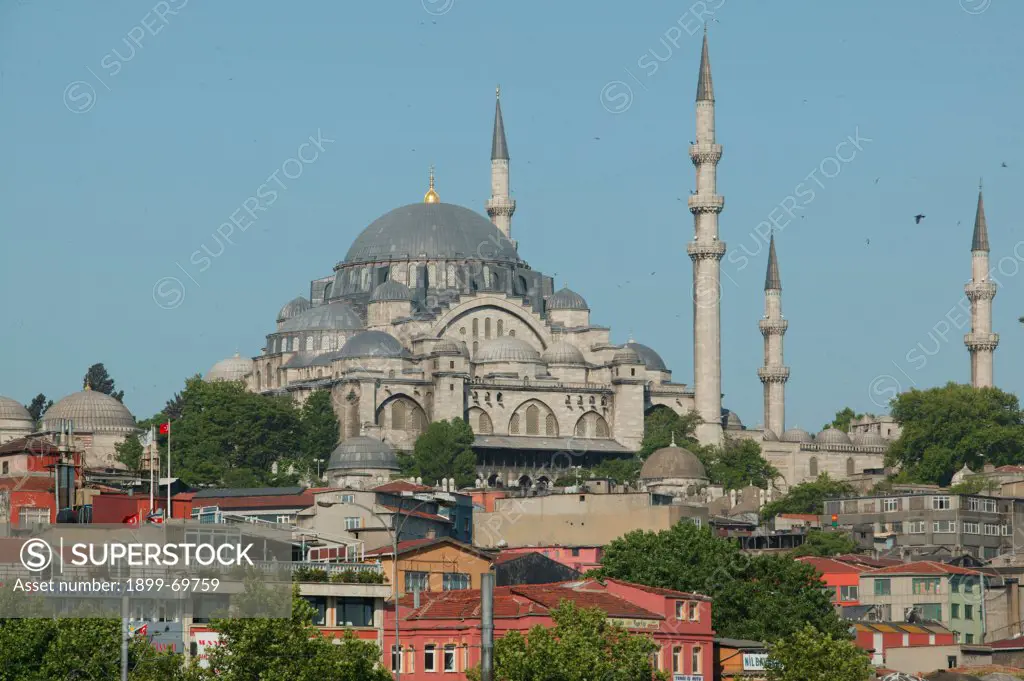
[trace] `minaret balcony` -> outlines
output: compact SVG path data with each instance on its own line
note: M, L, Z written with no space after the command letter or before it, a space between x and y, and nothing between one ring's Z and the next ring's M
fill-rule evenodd
M688 205L690 212L694 214L703 213L720 213L724 207L724 197L716 194L693 194L688 197Z
M999 343L999 335L994 333L967 333L964 338L964 342L968 350L972 351L979 350L983 350L994 351Z
M719 144L697 143L699 144L691 144L689 148L689 154L694 165L709 163L717 164L721 158L723 153L723 147Z
M704 242L698 241L690 241L687 245L687 252L692 260L708 259L721 260L727 249L725 242L721 241Z
M788 328L788 320L782 319L762 319L757 323L763 335L783 335Z
M758 368L757 373L762 383L787 382L790 375L790 368L785 366L767 366Z
M996 283L989 281L981 282L968 282L965 286L965 293L967 298L972 301L985 300L990 300L994 298L996 294Z
M516 208L516 204L515 200L508 197L498 196L489 199L486 203L486 210L489 216L493 217L498 216L502 216L511 217L514 213Z

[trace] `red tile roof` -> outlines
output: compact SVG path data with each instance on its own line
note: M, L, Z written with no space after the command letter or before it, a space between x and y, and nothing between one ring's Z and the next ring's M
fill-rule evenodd
M389 493L414 492L434 491L431 487L413 483L402 480L398 480L380 485L371 489L371 491Z
M311 490L306 490L299 494L268 496L209 497L201 498L201 506L215 506L222 510L269 508L306 508L314 505L315 501Z
M382 505L382 507L392 512L398 513L409 516L437 521L439 522L452 523L453 521L447 517L435 514L425 513L420 511L400 509L394 506Z
M795 559L801 562L813 566L821 575L830 574L858 574L871 570L872 566L858 565L840 561L831 558L806 556Z
M711 597L701 594L678 591L664 588L647 586L609 578L608 581L638 589L645 592L670 598L676 598L711 601Z
M398 543L398 551L400 555L412 549L440 542L438 538L423 538L421 539L408 540ZM389 544L370 551L365 552L365 556L372 556L391 555L393 547Z
M1005 473L1024 473L1024 466L1016 465L1003 465L1005 466L1000 466L994 469L996 472Z
M903 561L897 559L881 558L874 558L857 554L840 554L842 555L831 556L833 560L870 567L880 568L903 564Z
M23 453L54 455L59 451L55 445L47 439L38 437L24 437L9 441L0 446L0 455Z
M897 575L901 574L912 575L922 574L935 575L982 575L978 571L932 561L916 561L882 568L863 573L865 576L886 575Z
M1014 649L1024 649L1024 636L1015 637L992 642L988 644L991 648L999 650Z
M40 492L53 491L53 478L47 475L30 475L25 476L0 478L0 489L15 491L31 491Z

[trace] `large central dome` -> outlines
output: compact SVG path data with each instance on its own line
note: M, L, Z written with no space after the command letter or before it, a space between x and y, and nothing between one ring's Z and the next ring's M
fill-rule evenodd
M436 259L465 259L521 263L515 247L488 219L473 211L457 205L444 203L415 203L392 210L371 223L355 240L344 259L346 263L415 258Z

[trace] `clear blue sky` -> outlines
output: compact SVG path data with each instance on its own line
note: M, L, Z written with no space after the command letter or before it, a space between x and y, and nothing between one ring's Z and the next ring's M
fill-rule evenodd
M489 193L489 157L494 85L501 83L517 210L513 227L524 259L585 295L595 323L611 325L616 343L633 336L659 350L681 382L692 383L691 265L684 248L694 232L684 201L695 180L689 159L700 34L686 0L636 3L436 0L390 2L146 1L0 0L0 292L3 321L0 392L26 403L40 390L55 399L78 389L87 365L104 361L137 417L150 416L191 375L236 351L257 355L281 305L330 271L365 224L396 206L421 199L431 162L443 200L482 210ZM979 176L984 176L993 263L1006 256L995 308L996 385L1019 393L1022 383L1024 248L1017 211L1024 172L1022 3L981 0L958 0L844 3L707 0L717 11L710 42L721 144L719 187L727 199L720 232L734 254L723 262L724 402L753 427L762 418L760 318L766 254L753 231L817 167L832 175L836 145L857 131L871 140L823 186L777 236L787 318L788 424L815 430L843 405L874 412L895 384L924 387L969 379L963 315L955 310L938 350L932 337L962 298ZM203 244L217 252L212 233L317 130L332 141L260 218L202 272L188 260ZM154 283L175 276L186 286L183 304L167 311L154 303ZM620 79L634 90L628 110L613 115L602 105L602 88ZM614 89L607 92L612 109L625 102Z

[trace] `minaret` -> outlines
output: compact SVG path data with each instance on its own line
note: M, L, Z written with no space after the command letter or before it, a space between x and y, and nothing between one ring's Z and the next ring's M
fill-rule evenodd
M509 163L509 156L500 103L500 85L496 90L496 107L492 143L491 166L491 176L492 194L486 205L486 209L494 224L505 236L511 240L511 219L516 207L516 203L510 196Z
M971 362L971 381L973 386L977 388L993 386L993 355L999 341L998 334L992 333L992 301L996 293L996 284L989 279L989 245L982 191L980 185L972 243L972 279L965 287L966 296L971 302L971 332L965 335L965 344L970 354Z
M722 444L721 379L720 262L726 251L726 244L719 240L718 217L724 206L724 198L716 193L716 168L722 154L722 146L715 143L715 107L708 48L707 25L705 29L696 99L696 143L690 146L689 153L696 170L696 192L688 198L689 209L694 216L695 239L687 245L687 251L693 263L695 409L705 421L696 429L697 438L703 444Z
M764 366L758 369L758 375L763 385L764 403L764 425L778 436L785 432L785 385L789 377L790 369L783 365L783 337L788 327L788 321L782 318L782 289L773 233L770 238L769 255L765 284L765 315L759 322L759 327L764 338Z

